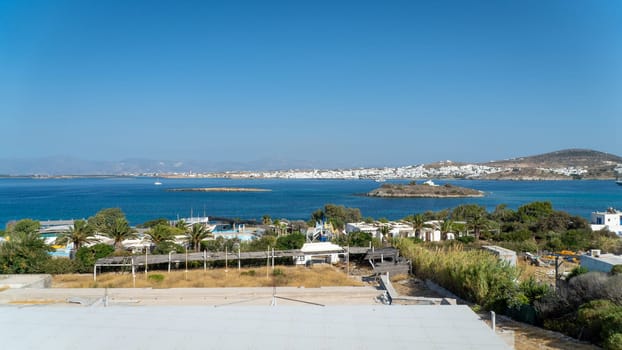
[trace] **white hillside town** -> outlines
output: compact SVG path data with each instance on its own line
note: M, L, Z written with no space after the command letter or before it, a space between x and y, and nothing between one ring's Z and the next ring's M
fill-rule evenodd
M167 175L199 178L221 176L236 178L268 178L291 179L377 179L410 179L433 178L476 178L499 173L512 171L512 168L490 166L478 164L455 164L451 161L444 161L438 166L432 167L424 164L395 167L361 168L337 169L296 169L265 171L230 171L222 173L199 173L191 172L171 173ZM569 176L579 176L588 173L587 168L571 166L572 167L548 168L537 168L537 170L554 175Z

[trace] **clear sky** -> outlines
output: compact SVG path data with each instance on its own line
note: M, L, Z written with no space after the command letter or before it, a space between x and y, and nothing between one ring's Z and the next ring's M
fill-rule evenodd
M307 161L328 166L404 165L441 160L482 161L543 153L568 148L590 148L622 156L622 1L502 1L206 1L27 1L0 0L0 158L69 156L92 160L119 160L130 158L173 160L203 159L245 161L268 159Z

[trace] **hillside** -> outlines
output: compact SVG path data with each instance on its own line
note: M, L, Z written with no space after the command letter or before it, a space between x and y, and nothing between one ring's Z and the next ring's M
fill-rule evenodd
M622 164L622 157L598 151L582 149L568 149L537 155L517 158L506 160L494 161L486 163L486 165L504 167L549 167L553 168L570 167L591 167L609 166L617 164Z
M567 149L538 155L522 157L506 160L494 161L481 164L483 165L500 168L504 168L504 171L482 177L490 179L564 179L571 178L594 179L610 179L615 178L616 174L615 168L621 168L622 162L622 157L598 151L582 149Z

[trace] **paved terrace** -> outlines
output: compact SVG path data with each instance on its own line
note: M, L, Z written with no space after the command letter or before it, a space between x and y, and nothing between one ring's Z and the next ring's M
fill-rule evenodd
M332 287L310 288L285 287L229 288L177 288L163 289L141 288L43 288L9 289L0 293L0 305L33 305L68 306L74 305L97 306L131 305L135 306L146 305L201 305L205 306L244 305L272 305L275 295L277 305L315 304L328 305L371 305L375 304L374 298L383 292L375 287L365 287Z
M111 307L50 307L44 306L22 307L0 307L1 346L7 349L88 349L92 350L129 349L301 349L466 349L489 350L510 348L465 305L451 306L336 306L320 307L311 305L281 306L249 306L233 305L221 307L196 306L142 307L117 306Z

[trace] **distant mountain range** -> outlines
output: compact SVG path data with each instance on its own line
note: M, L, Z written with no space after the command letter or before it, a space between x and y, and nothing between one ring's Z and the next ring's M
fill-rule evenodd
M276 160L264 160L252 162L217 162L196 160L190 161L181 161L138 159L128 159L121 161L91 161L68 157L49 157L33 159L0 159L0 175L11 176L50 176L73 175L118 175L210 173L262 171L285 169L312 169L318 167L306 161L295 162ZM622 157L598 151L582 149L568 149L549 153L481 163L438 162L419 166L428 169L437 169L470 165L495 168L495 171L488 171L468 178L507 179L518 179L587 178L602 179L615 178L616 172L622 172Z
M73 175L127 175L173 173L187 173L192 172L196 173L253 170L287 169L291 167L306 167L313 166L313 163L298 161L275 160L275 159L246 162L223 161L219 162L200 160L183 161L142 159L137 158L118 161L93 161L70 157L46 157L42 158L18 159L0 159L0 176L50 176Z

